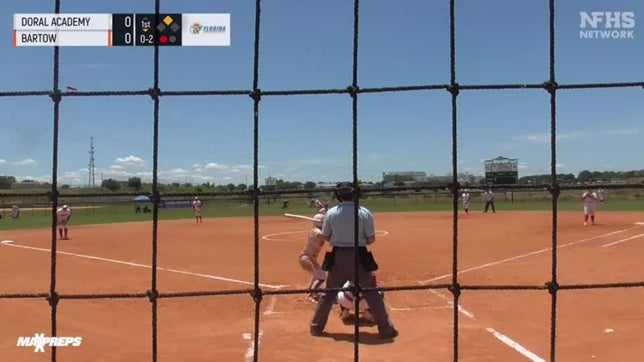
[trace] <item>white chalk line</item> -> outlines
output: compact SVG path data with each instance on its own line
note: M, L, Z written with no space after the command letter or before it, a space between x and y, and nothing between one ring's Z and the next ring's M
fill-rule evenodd
M276 236L286 235L295 234L305 234L309 232L308 230L306 231L294 231L282 232L270 234L268 234L262 237L263 240L280 241L294 241L291 239L287 239L273 238Z
M435 290L428 290L433 294L444 300L452 309L454 308L454 304L453 300L447 297ZM473 313L472 313L468 311L460 304L458 306L458 311L462 314L466 316L471 319L476 320L476 318Z
M270 299L266 309L263 313L265 315L282 314L286 314L286 312L278 312L274 311L276 302L277 302L277 296L273 295L272 295Z
M553 249L550 247L535 251L503 259L498 261L492 262L461 270L456 273L460 274L502 264L508 262L547 252ZM640 227L638 226L620 230L580 240L559 245L556 247L559 249L568 247L589 241L609 236L636 229ZM453 273L449 273L429 279L418 282L424 284L446 278L451 277Z
M503 343L512 348L527 358L534 362L545 362L545 360L527 349L515 341L492 328L486 326L485 330L490 333L496 338ZM453 309L454 304L453 300L438 292L434 290L430 290L431 293L439 297L449 304L451 309ZM458 310L460 313L473 320L477 320L473 313L470 312L463 307L459 303Z
M278 237L284 235L299 234L303 234L302 238L311 231L309 229L304 231L290 231L268 234L262 237L263 240L276 241L295 241L294 239L288 238L280 238ZM389 232L384 230L376 230L376 237L382 237L390 234Z
M534 362L545 362L545 360L521 345L507 336L499 332L492 328L487 327L486 330L500 341ZM496 265L552 250L552 248L548 248L508 258L495 262L488 263L457 272L459 274ZM562 248L613 235L639 228L640 223L636 223L637 226L608 233L564 244L558 246L558 248ZM446 302L453 308L454 306L453 300L446 297L442 294L434 290L430 290L431 293L438 296ZM643 233L603 245L603 247L609 246L643 236ZM474 320L476 319L474 315L459 304L458 311L462 314ZM418 283L425 283L445 278L451 276L451 273Z
M644 232L640 234L636 235L626 238L612 242L602 245L602 247L609 247L624 242L644 236Z
M515 350L530 360L534 362L545 362L545 360L534 353L528 350L510 338L495 330L491 328L486 328L486 330L503 343L507 345Z
M222 277L208 274L198 273L175 269L159 267L157 265L157 270L180 274L193 276L222 281L247 285L254 285L254 283L246 281ZM81 254L72 253L57 250L56 253L58 254L82 258L86 259L95 260L136 267L150 269L153 268L149 265L113 259ZM48 249L14 244L12 240L6 240L1 243L6 246L46 252L52 252ZM258 286L274 289L281 289L289 286L287 285L274 285L259 283Z
M252 333L243 333L242 336L243 339L251 342L244 355L244 361L249 362L254 360L254 351L255 347L254 342L252 339ZM266 309L263 313L264 315L281 314L280 312L276 312L274 311L277 300L277 296L273 295L270 299ZM260 329L258 340L258 348L264 332Z
M247 362L253 361L254 359L255 342L252 338L252 334L250 333L244 333L243 336L244 340L250 340L251 342L244 355L244 361ZM259 329L259 333L257 341L258 347L258 349L261 343L261 339L263 335L263 331Z
M394 307L392 306L388 307L389 310L398 312L415 311L423 309L433 309L437 310L448 309L452 309L452 307L448 306L429 306L425 305L423 306L403 307Z

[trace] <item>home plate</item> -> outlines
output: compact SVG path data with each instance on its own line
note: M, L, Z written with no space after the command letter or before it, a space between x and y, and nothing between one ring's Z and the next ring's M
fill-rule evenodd
M5 245L10 244L15 242L12 240L2 240L1 242L0 240L0 244Z
M608 328L603 331L606 333L611 333L615 331L611 328Z

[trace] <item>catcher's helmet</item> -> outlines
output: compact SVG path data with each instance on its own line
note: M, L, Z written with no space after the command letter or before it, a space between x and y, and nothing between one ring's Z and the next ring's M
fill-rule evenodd
M350 291L339 291L337 294L337 301L343 308L351 310L355 309L355 295ZM367 303L362 294L360 294L358 298L359 298L359 311L362 312L370 308ZM347 281L341 288L349 288L354 286L353 282Z
M352 183L348 182L342 182L337 184L334 193L334 197L339 201L348 201L353 200L356 195L356 189L354 188Z

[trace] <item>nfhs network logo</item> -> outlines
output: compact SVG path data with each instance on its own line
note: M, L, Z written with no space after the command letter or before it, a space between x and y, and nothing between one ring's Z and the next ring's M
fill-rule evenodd
M579 36L583 39L634 39L635 18L635 12L608 11L600 12L581 12L580 14L580 29ZM593 30L585 30L589 28Z

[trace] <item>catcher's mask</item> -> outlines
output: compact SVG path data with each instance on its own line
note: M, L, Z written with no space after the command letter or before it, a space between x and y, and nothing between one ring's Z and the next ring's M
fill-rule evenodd
M352 183L348 182L342 182L337 184L333 194L335 198L339 201L351 201L359 197L359 192L354 188Z

